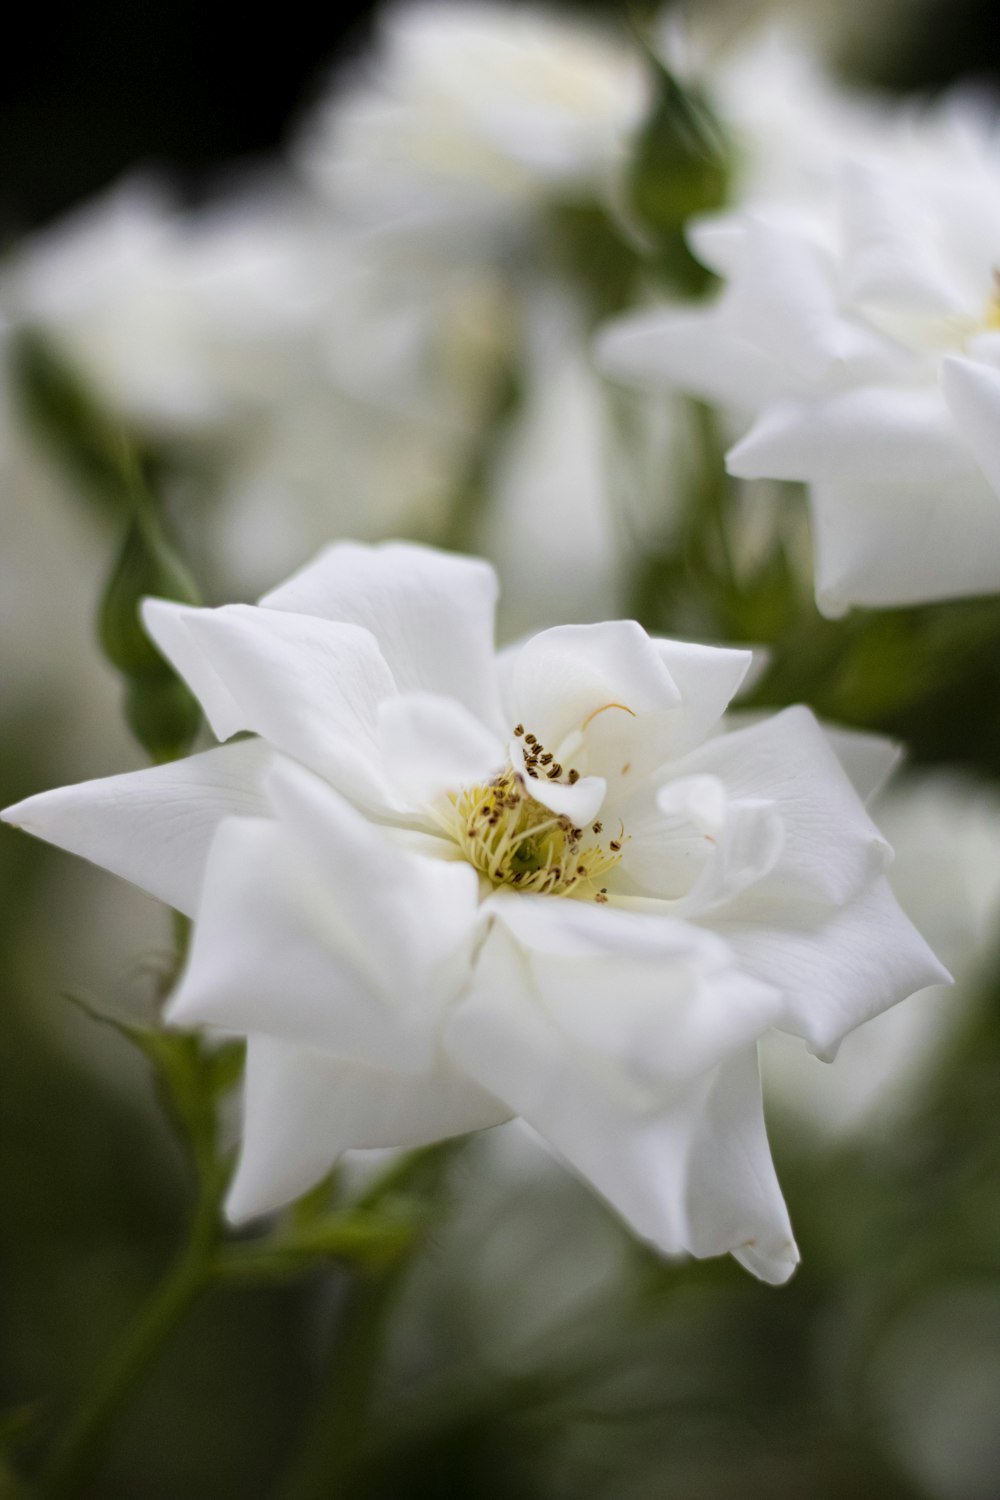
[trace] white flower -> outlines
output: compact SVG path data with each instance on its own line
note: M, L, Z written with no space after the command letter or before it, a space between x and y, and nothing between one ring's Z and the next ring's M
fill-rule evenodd
M628 133L641 119L648 100L648 78L637 49L628 48L611 35L533 8L463 0L425 0L386 8L380 19L379 48L354 80L336 85L304 130L298 154L309 179L340 208L383 222L394 217L432 222L458 215L467 229L477 215L500 227L511 213L530 212L544 199L598 195L622 158Z
M898 102L878 93L849 87L836 77L827 62L816 34L805 24L790 24L787 17L752 29L747 36L712 36L714 15L699 17L696 26L678 27L676 13L667 10L659 41L667 65L681 78L693 77L710 97L732 145L732 201L740 207L808 205L828 192L845 154L867 158L898 142L903 122Z
M764 1132L755 1043L771 1025L791 1031L828 1056L849 1030L944 972L893 900L884 873L890 852L811 715L802 708L726 733L720 720L749 663L749 653L651 639L633 622L554 628L494 655L495 577L485 564L414 547L336 544L256 606L198 609L150 600L145 615L153 639L195 690L219 739L247 730L254 736L163 767L40 795L8 811L6 819L120 873L197 919L193 948L169 1017L248 1035L244 1148L228 1206L237 1219L267 1210L304 1190L348 1147L417 1144L521 1115L644 1236L667 1252L733 1253L761 1277L784 1280L797 1258ZM880 750L862 768L866 779L885 766Z
M639 382L673 384L730 410L750 427L728 455L729 470L738 477L798 480L808 483L813 520L817 597L821 610L835 615L851 605L899 605L1000 589L1000 338L996 270L1000 253L1000 156L990 136L947 112L902 147L872 161L844 157L830 192L811 203L772 203L694 230L694 247L726 283L711 306L639 315L605 331L601 357L608 371Z

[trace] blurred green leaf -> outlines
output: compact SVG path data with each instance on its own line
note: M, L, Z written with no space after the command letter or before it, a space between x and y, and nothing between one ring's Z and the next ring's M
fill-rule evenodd
M725 134L705 92L695 83L682 84L651 49L647 48L647 61L654 78L654 102L650 113L636 136L626 180L626 204L635 221L651 241L664 278L682 292L698 294L710 283L711 276L689 253L684 238L684 228L691 217L717 210L727 202L731 175L731 153Z
M110 515L126 516L131 508L127 477L121 464L124 439L120 424L113 422L80 373L49 336L29 326L12 335L9 354L14 397L29 430L75 481L74 488Z

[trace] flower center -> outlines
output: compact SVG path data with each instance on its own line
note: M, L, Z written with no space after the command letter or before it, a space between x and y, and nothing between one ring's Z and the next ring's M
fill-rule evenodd
M608 900L606 888L598 883L621 859L625 830L602 844L603 823L596 821L585 829L575 826L568 816L555 814L530 794L530 781L544 778L572 785L580 778L576 769L565 769L541 743L519 725L513 733L525 741L525 775L509 765L489 782L464 788L447 796L454 813L453 835L472 865L496 885L511 885L532 893L589 897L602 904Z

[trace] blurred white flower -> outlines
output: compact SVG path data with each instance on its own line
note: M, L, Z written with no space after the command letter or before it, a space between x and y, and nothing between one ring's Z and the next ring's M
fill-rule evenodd
M619 478L612 409L606 385L592 369L587 328L578 305L567 291L545 283L523 294L518 343L521 349L517 404L496 444L482 517L475 531L475 550L489 557L503 580L501 634L523 634L560 621L605 619L618 612L624 585L627 533L614 490Z
M1000 156L993 131L954 100L922 122L906 115L873 152L845 146L826 192L765 199L740 213L694 226L693 248L725 284L710 306L639 313L605 329L599 355L608 372L637 383L679 387L730 410L750 428L727 456L730 473L743 478L789 479L808 483L813 521L817 600L824 613L838 614L851 605L899 605L1000 589L1000 425L1000 341L996 273L1000 228Z
M341 543L253 606L204 610L149 600L145 614L152 637L198 695L217 736L256 735L174 764L37 796L6 812L7 820L108 867L197 919L192 954L169 1015L249 1036L244 1145L228 1208L238 1218L265 1211L304 1190L348 1147L417 1144L521 1115L645 1237L667 1252L733 1253L759 1276L783 1281L797 1258L764 1132L755 1043L774 1024L829 1056L848 1031L916 989L947 977L892 897L884 872L891 853L811 715L801 708L722 734L722 715L749 665L749 653L651 639L633 622L557 627L494 655L495 577L485 564L400 544L374 549Z
M280 178L193 214L180 211L163 188L134 178L12 251L0 277L0 299L10 324L41 327L107 404L149 438L170 443L211 480L210 492L182 505L195 549L226 589L253 594L276 569L295 567L332 533L374 539L405 528L435 533L463 476L509 336L493 272L474 263L446 274L437 257L410 243L378 241L338 225L326 209Z
M732 146L732 203L739 208L776 204L785 210L810 203L828 192L845 155L866 157L883 151L902 134L904 117L897 100L845 84L829 66L815 30L800 22L774 21L734 35L712 36L711 15L679 26L676 12L668 9L660 29L659 48L669 68L683 78L695 80L709 96Z
M610 33L530 7L456 0L421 0L387 7L381 14L377 48L353 79L341 78L304 128L298 155L307 177L341 209L382 224L399 219L436 223L457 218L466 233L478 217L501 229L511 229L511 214L530 213L544 200L601 197L623 157L628 134L641 119L648 102L648 77L639 52Z
M943 1046L969 1014L986 961L994 952L1000 935L1000 798L988 784L944 770L908 773L878 797L875 807L879 824L896 851L888 877L897 900L956 978L954 989L931 988L912 996L845 1040L831 1068L819 1068L791 1038L773 1032L763 1044L762 1063L769 1096L832 1140L860 1130L872 1130L894 1119L916 1099Z

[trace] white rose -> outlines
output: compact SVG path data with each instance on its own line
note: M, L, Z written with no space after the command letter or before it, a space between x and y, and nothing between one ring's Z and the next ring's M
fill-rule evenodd
M749 665L749 653L650 639L634 621L550 629L497 656L492 645L496 579L485 564L409 546L336 545L255 606L198 609L150 600L145 615L153 638L197 693L217 736L256 735L174 764L36 796L5 813L7 820L104 865L196 918L195 942L169 1016L248 1035L244 1146L228 1207L237 1219L265 1211L304 1191L348 1147L417 1144L521 1115L646 1238L667 1252L733 1253L762 1278L785 1280L797 1257L765 1137L755 1044L772 1025L790 1031L827 1056L856 1025L945 974L892 897L884 872L891 853L811 715L802 708L723 734L722 715Z

